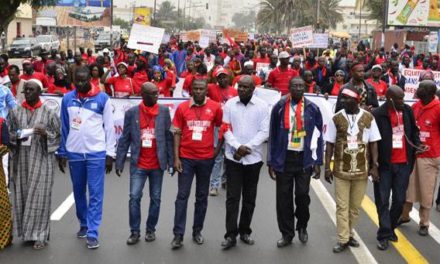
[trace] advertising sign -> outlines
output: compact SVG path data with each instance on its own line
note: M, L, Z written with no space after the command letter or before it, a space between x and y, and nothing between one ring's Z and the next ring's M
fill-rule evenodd
M151 8L145 7L135 7L133 13L133 23L147 26L151 25Z
M432 27L440 27L440 21L439 2L435 0L388 0L388 8L387 21L388 25L397 26L409 26Z

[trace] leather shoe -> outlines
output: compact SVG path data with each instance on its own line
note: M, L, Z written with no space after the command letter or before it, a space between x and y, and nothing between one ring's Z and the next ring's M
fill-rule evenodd
M350 237L348 242L348 246L357 248L358 247L360 246L359 242L353 237Z
M344 251L348 246L348 243L344 243L338 242L333 248L333 252L336 253L340 253Z
M389 238L388 240L392 242L398 242L398 238L396 234L394 232Z
M156 238L155 232L151 231L147 231L145 237L145 241L147 242L151 242L155 240Z
M306 229L305 228L302 228L298 229L298 236L299 240L303 243L307 243L308 239L308 234Z
M204 239L200 232L196 232L198 233L193 234L193 240L196 244L201 245L204 243Z
M401 217L400 217L397 223L397 226L399 226L403 224L409 223L411 220L409 219L404 219Z
M291 245L292 243L292 239L286 238L287 237L283 237L277 241L277 247L280 248L288 246L286 245Z
M389 243L387 239L382 239L384 240L380 240L377 245L377 248L380 250L387 250L389 246Z
M126 243L128 244L126 245L133 245L139 242L140 234L138 233L131 233L130 237L128 238Z
M221 244L222 248L225 250L229 249L236 246L236 239L230 238L232 237L227 237Z
M426 226L420 226L419 231L418 229L418 234L421 236L427 236L429 234L428 227Z
M171 243L172 249L178 249L182 247L183 245L183 237L179 235L175 235L175 236Z
M240 235L240 240L246 244L251 245L253 245L255 242L250 236L249 234L242 234L244 235Z

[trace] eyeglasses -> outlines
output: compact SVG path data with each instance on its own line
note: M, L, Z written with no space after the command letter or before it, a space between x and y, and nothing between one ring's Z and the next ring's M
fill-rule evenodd
M345 76L341 74L337 74L334 76L339 77L343 77Z

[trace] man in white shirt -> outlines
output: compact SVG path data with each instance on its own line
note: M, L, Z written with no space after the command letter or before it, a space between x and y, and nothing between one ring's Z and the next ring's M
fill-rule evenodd
M263 144L268 138L269 131L270 111L266 103L257 97L253 95L255 85L252 77L248 75L243 75L238 82L238 92L239 96L228 100L224 107L223 124L224 136L226 145L225 149L227 178L228 186L227 190L226 211L226 229L225 240L222 244L223 249L228 249L236 245L236 236L240 233L240 239L245 243L249 245L253 245L254 241L250 236L252 231L250 227L254 210L259 176L260 170L263 164L262 160ZM239 224L237 224L240 201L241 196L243 197L241 213Z
M374 181L379 181L378 166L378 149L377 142L382 139L376 123L372 114L360 108L361 95L356 88L347 87L341 91L341 101L343 105L343 109L336 113L328 124L327 130L323 137L326 142L325 167L325 178L330 184L334 179L335 185L336 207L336 221L338 237L338 242L333 249L333 253L339 253L345 250L348 246L355 247L359 247L359 243L355 239L353 235L353 229L359 215L359 211L366 189L368 181L368 175L372 176ZM333 168L330 167L331 161L334 153L334 164Z

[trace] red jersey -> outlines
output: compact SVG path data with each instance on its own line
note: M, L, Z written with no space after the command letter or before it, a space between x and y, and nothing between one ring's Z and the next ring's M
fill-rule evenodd
M423 144L429 146L429 150L417 155L417 157L422 158L435 158L440 157L440 101L436 98L431 102L425 106L419 101L412 106L416 123L420 131L420 139Z
M262 57L256 58L253 60L254 66L254 70L256 69L257 65L258 64L260 63L264 65L265 64L269 65L270 63L270 58L266 56L265 58L260 58Z
M159 110L159 106L160 105L156 104L152 107L147 107L142 101L139 106L139 122L141 141L141 147L138 160L137 166L142 169L159 169L160 167L157 154L157 144L155 136L155 120Z
M124 97L129 96L134 94L134 87L133 87L131 78L122 78L119 76L117 77L110 77L107 81L107 83L113 85L114 91L114 96L117 97Z
M86 61L88 65L90 65L96 62L96 57L94 56L87 56L86 60L84 61Z
M276 69L270 72L267 82L270 86L280 91L282 95L288 94L289 92L289 83L291 79L297 76L299 76L299 73L295 70L290 68L284 69L286 70L279 68L281 67L277 67Z
M190 94L191 94L191 86L195 76L193 74L189 73L190 74L186 75L183 85L182 89L186 91Z
M49 83L47 78L46 75L43 74L39 72L35 72L31 75L24 74L20 75L20 79L25 80L36 79L42 82L43 88L47 88L49 87Z
M238 96L238 93L236 89L231 86L228 87L223 89L219 85L215 84L208 84L208 87L207 96L211 99L219 103L223 106L227 101L228 100L233 97Z
M173 124L174 127L181 130L181 140L180 144L179 155L181 158L196 159L212 159L214 154L214 128L215 126L219 127L222 122L222 110L220 104L206 97L205 102L202 106L195 105L192 99L184 102L179 105L175 113Z
M389 109L388 113L389 113L391 125L393 133L392 138L393 136L393 146L391 156L391 163L396 164L402 163L406 163L407 161L406 144L406 140L404 134L403 115L401 111L396 112L396 111ZM395 144L396 139L402 143Z
M378 56L377 56L375 60L375 64L379 64L379 65L385 62L386 62L386 61L385 57L382 57L382 58Z
M158 82L156 80L152 80L152 81L157 87L159 91L159 97L171 97L171 90L170 92L171 85L172 83L170 79L167 78Z
M141 88L143 84L144 83L149 81L149 79L146 71L144 70L140 71L136 71L133 76L132 81L134 92L136 95L140 94Z
M377 94L377 96L381 96L382 97L386 95L386 92L388 87L387 83L382 80L379 79L379 82L375 82L373 78L369 78L368 80L367 78L367 83L371 84L374 87Z
M45 65L49 62L48 60L45 64L42 60L38 60L33 62L34 71L36 72L40 72L41 73L46 74Z
M136 65L128 65L127 74L128 77L132 78L134 75L136 68L137 68Z

